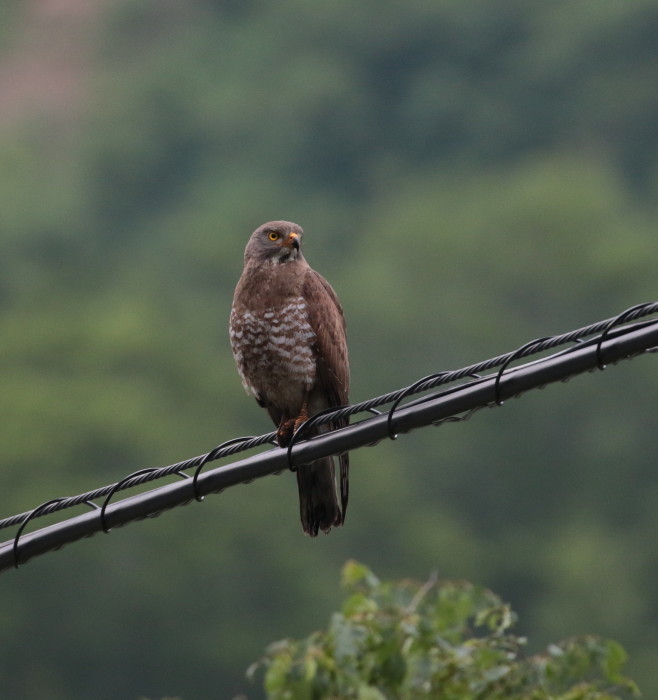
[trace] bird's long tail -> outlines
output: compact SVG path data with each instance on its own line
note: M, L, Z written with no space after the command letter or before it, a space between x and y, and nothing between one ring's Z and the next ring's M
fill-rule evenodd
M323 458L306 465L300 465L297 469L297 479L299 491L300 511L302 526L305 533L312 537L317 536L319 529L327 533L332 528L343 524L347 502L346 485L342 476L345 472L347 455L343 455L339 459L341 463L341 482L340 486L341 500L339 505L338 491L335 476L334 457Z

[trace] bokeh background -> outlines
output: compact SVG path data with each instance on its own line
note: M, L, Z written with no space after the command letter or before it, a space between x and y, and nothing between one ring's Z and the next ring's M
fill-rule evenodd
M654 1L426 0L312 3L294 0L5 0L0 7L0 495L3 516L116 481L136 469L164 465L204 452L227 438L271 430L265 416L243 392L230 356L226 319L250 231L268 219L289 218L304 226L307 258L339 291L348 318L355 402L397 388L431 372L457 368L514 348L533 338L565 331L611 316L638 302L655 300L658 251L658 12ZM598 633L621 641L632 655L629 670L650 698L658 695L655 665L658 654L658 481L656 455L658 374L650 356L536 392L460 424L428 429L353 455L352 497L346 527L313 541L301 535L293 475L265 479L41 557L0 578L0 675L3 698L198 698L263 697L243 674L269 643L284 636L303 636L324 625L341 598L338 571L348 557L358 558L384 577L460 577L490 587L520 611L519 630L530 638L530 650L573 634Z

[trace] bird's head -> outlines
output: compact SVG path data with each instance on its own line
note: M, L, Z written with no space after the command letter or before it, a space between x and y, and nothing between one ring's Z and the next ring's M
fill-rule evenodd
M264 224L254 231L250 238L245 251L245 262L254 261L258 263L270 262L275 263L282 263L292 261L302 257L301 248L301 240L304 232L299 225L286 221L273 221Z

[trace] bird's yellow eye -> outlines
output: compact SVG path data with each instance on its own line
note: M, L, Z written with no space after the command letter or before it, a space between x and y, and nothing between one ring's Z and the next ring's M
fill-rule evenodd
M268 233L268 237L270 241L275 241L279 239L280 235L277 231L271 231Z

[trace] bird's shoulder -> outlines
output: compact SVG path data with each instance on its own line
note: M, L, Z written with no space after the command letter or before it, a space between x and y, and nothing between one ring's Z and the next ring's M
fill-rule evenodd
M308 267L304 276L302 291L304 299L312 306L318 307L322 313L330 312L336 315L342 324L344 324L344 315L341 303L335 291L328 281L319 273L312 268Z
M332 405L341 405L347 402L349 383L349 370L345 320L343 310L337 295L325 278L310 268L305 277L304 298L310 325L314 333L318 363L319 379L327 396L330 396Z

